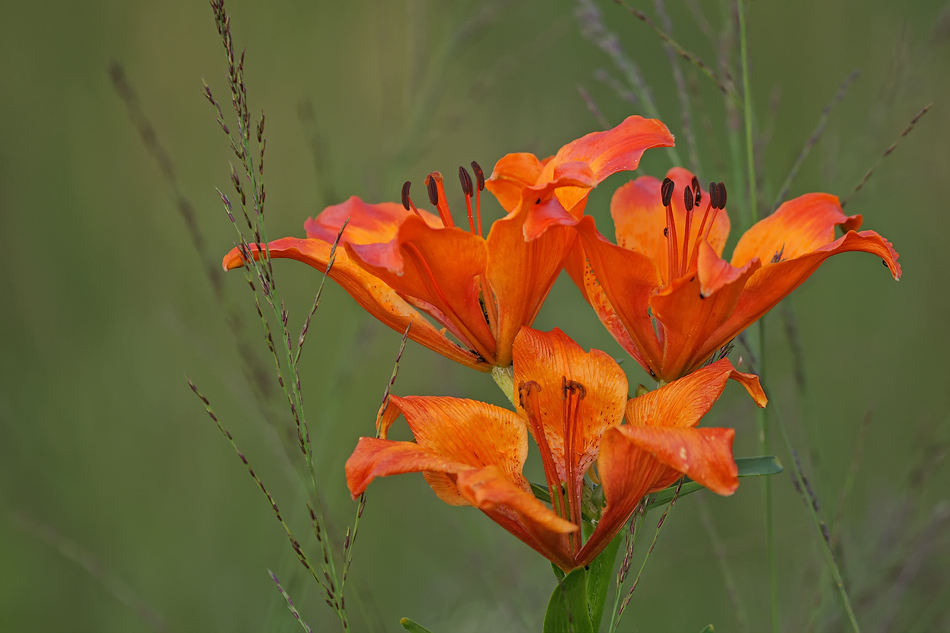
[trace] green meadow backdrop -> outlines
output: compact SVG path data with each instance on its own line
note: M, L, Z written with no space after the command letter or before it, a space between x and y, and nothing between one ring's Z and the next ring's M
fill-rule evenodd
M297 626L266 570L275 572L314 631L337 630L338 622L299 563L261 493L186 384L186 374L201 389L312 552L298 460L289 463L279 434L290 422L244 278L217 266L235 238L214 187L230 193L230 149L202 92L202 78L228 106L225 57L206 1L139 3L104 1L5 3L0 51L0 232L3 254L0 326L0 629L12 631L294 631ZM792 183L791 195L823 190L846 197L924 105L935 104L847 205L898 249L905 276L896 284L877 260L862 253L834 257L770 316L766 325L772 419L780 411L831 530L857 617L865 632L950 630L950 555L947 448L950 441L948 235L950 228L950 5L943 1L813 0L791 3L757 0L748 4L749 50L764 204L770 204L843 80L861 69ZM659 37L622 7L597 0L612 41L569 1L258 2L228 0L236 44L248 48L244 67L251 112L266 111L268 236L303 235L303 220L353 194L371 201L398 200L400 185L477 160L487 170L508 151L552 154L564 143L644 110L627 99L624 74L605 49L616 46L640 69L685 160L689 153L673 71ZM400 616L409 616L437 632L538 630L554 580L547 562L475 510L449 507L435 497L419 475L379 481L369 489L346 600L354 631L397 631ZM627 631L766 630L770 621L762 485L745 479L731 499L702 492L680 500L671 512L620 628ZM360 435L369 435L401 338L366 314L338 287L329 283L302 355L301 376L330 530L337 541L356 510L344 484L343 465ZM791 456L775 432L772 447L787 469L774 479L780 621L783 631L846 629L822 559L820 536L790 476ZM727 112L717 87L688 63L677 59L689 97L703 181L726 181L735 228L748 213L742 183L734 184ZM504 404L492 380L409 343L394 393L464 396ZM561 277L535 325L561 328L583 345L625 357L566 277ZM728 2L671 0L666 6L675 39L715 67L719 49L704 29L721 30ZM750 400L733 385L704 423L737 428L736 456L756 455L758 433ZM275 268L295 331L308 311L321 276L297 262L276 262ZM593 192L587 210L610 235L609 197L631 174L619 174ZM667 152L652 150L639 171L661 177L671 165ZM652 536L659 512L649 516L634 568ZM633 386L649 378L629 359L623 364ZM489 198L485 217L500 217L501 209ZM457 211L462 193L447 188ZM654 3L637 7L656 17Z

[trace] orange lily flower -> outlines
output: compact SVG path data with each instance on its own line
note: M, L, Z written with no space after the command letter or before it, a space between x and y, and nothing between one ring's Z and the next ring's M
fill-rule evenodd
M548 334L524 327L513 343L514 377L521 403L516 412L476 401L444 397L393 397L378 421L380 438L362 438L346 464L347 484L356 499L376 477L420 471L439 498L452 505L473 505L565 571L590 563L621 529L645 494L667 487L685 474L720 495L731 495L738 487L737 470L732 454L733 428L694 428L718 398L730 377L744 386L760 407L767 402L756 376L737 372L727 358L648 394L627 401L627 379L613 358L597 349L587 353L558 329ZM606 503L586 544L580 531L585 475L595 462ZM522 473L531 434L541 453L548 489L554 494L551 508L535 497ZM386 440L387 430L401 413L415 437L415 442Z
M588 192L613 172L635 169L646 148L673 145L673 137L661 122L633 116L609 131L592 133L565 146L553 157L542 162L527 153L503 156L487 183L478 164L472 162L477 184L462 166L458 170L468 213L468 231L455 226L445 195L442 175L434 171L426 180L427 192L439 215L418 209L409 197L409 182L403 188L403 205L392 203L368 204L356 197L328 208L305 224L307 239L283 238L268 244L270 257L298 259L324 272L331 248L346 220L337 257L330 274L372 315L400 333L411 323L409 337L451 359L483 371L511 365L513 341L522 325L531 325L575 242L576 231L562 222L545 222L552 208L564 213L581 214ZM482 236L480 193L486 186L499 200L508 214L492 224L486 238ZM237 247L223 259L225 270L242 266L245 258ZM443 327L440 331L422 316L423 312ZM250 245L254 257L259 256L258 245Z
M759 221L740 238L729 262L721 258L730 228L724 185L712 183L709 191L702 189L694 176L685 169L673 168L664 182L645 175L621 187L613 196L611 206L617 237L616 246L598 233L589 215L575 223L586 260L570 261L567 269L612 335L637 362L658 381L669 382L700 368L709 358L806 280L829 256L849 251L864 251L880 257L896 280L902 276L897 253L889 242L873 230L857 232L862 223L862 215L845 216L836 195L820 193L807 194L782 204L775 213ZM835 228L840 226L846 233L836 240Z

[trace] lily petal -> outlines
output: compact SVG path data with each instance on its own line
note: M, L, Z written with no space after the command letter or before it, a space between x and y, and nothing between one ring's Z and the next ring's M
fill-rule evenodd
M409 325L409 338L456 362L487 372L491 370L491 366L479 359L477 355L459 346L442 334L392 288L354 263L343 249L338 248L329 276L338 283L368 312L384 324L402 334ZM268 246L270 257L294 259L307 264L325 273L332 245L320 240L287 237L273 241ZM234 248L223 258L223 266L225 270L243 267L244 260L238 248ZM251 244L250 248L256 260L260 256L258 244Z
M626 249L611 243L598 232L591 216L584 216L578 223L576 228L588 262L608 301L606 305L592 297L591 303L603 323L607 324L618 317L641 354L633 356L653 376L660 369L662 356L649 310L651 297L661 286L662 280L654 262L644 254ZM585 295L592 292L591 285L585 279ZM612 311L605 310L605 305L611 306Z
M738 267L757 258L764 264L793 259L812 252L835 241L835 228L841 225L846 232L859 229L862 223L862 215L845 216L837 196L824 193L809 193L784 203L774 213L758 222L742 235L733 252L732 265Z
M473 469L471 465L454 461L411 442L397 441L375 438L361 437L354 452L346 462L345 469L348 487L354 500L361 495L375 478L415 472L448 473L456 474L463 471ZM447 491L440 490L436 491L440 498L451 505L470 505L458 493L456 489Z
M523 236L523 228L527 212L520 210L494 222L487 238L488 250L487 279L497 302L498 322L496 332L496 365L506 366L511 363L510 349L521 327L531 325L559 274L576 238L575 230L565 227L555 227L532 241L526 241Z
M410 216L401 223L396 239L383 244L346 244L347 253L362 267L401 294L414 297L434 306L440 313L444 314L464 337L463 343L472 347L487 361L494 360L495 342L479 302L480 286L477 278L485 273L488 255L486 241L480 237L458 228L433 229L417 216Z
M674 472L656 482L650 490L658 490L666 487L681 476L686 475L716 493L725 496L733 494L738 486L738 469L731 451L736 430L729 428L670 428L638 427L623 425L617 429L635 446L653 455L661 463L671 468Z
M486 188L496 197L503 208L509 213L515 210L521 202L523 189L535 185L546 161L539 160L534 154L526 153L512 153L501 158L496 164L490 177L485 184Z
M521 473L528 451L527 430L523 420L512 411L477 401L446 397L406 397L390 396L390 406L403 414L418 445L447 459L473 467L496 466L521 489L528 491L530 487ZM438 489L433 485L440 497L448 502L449 492L456 492L454 483L446 490L444 480Z
M646 394L629 400L626 405L627 424L632 427L689 428L694 427L720 397L729 379L735 380L744 387L759 407L767 405L767 398L756 375L737 371L729 359L722 359Z
M577 526L559 517L535 498L521 472L527 453L527 433L523 420L513 412L481 402L443 397L402 397L392 396L389 409L383 414L381 427L386 430L400 412L404 415L417 442L396 442L384 439L362 438L346 464L347 483L355 499L375 477L420 471L441 500L452 505L471 505L481 510L520 539L565 569L573 567L565 534L577 531Z
M361 244L384 243L392 241L396 236L400 225L407 217L414 215L412 211L408 211L400 204L389 202L374 204L366 203L356 196L351 196L346 202L327 207L315 218L308 219L305 223L305 229L308 237L319 239L330 244L334 243L345 222L346 228L340 241L342 243ZM442 222L438 216L421 209L420 213L428 225L433 228L442 228Z
M585 267L583 279L584 295L588 302L594 309L601 322L618 343L643 367L649 372L649 363L643 355L634 340L628 332L622 320L613 307L590 266L585 260Z
M615 172L637 170L641 156L648 149L656 147L670 147L674 145L674 137L660 120L633 115L612 129L588 134L562 147L544 167L537 184L555 179L555 172L558 167L571 162L586 163L593 177L593 187ZM565 187L558 190L557 195L564 208L570 210L587 195L589 189L582 187Z

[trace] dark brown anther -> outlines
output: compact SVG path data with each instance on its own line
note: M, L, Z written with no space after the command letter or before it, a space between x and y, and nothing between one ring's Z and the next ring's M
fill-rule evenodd
M710 206L714 209L719 209L719 195L718 186L716 182L710 182L709 186Z
M694 176L691 184L693 189L694 197L694 202L696 206L700 205L702 198L702 192L699 183L698 179Z
M661 186L661 193L663 206L666 207L670 205L672 197L675 187L675 183L669 178L665 178Z
M473 161L472 160L471 165L472 169L476 177L477 185L479 191L484 190L485 186L485 180L484 173L482 169L477 162Z
M463 166L459 166L459 170L458 173L460 182L464 195L469 197L473 195L473 184L470 176L467 170Z
M693 191L691 187L686 187L684 190L684 202L685 208L687 212L691 212L693 208L694 202Z
M427 187L428 196L431 204L437 206L439 201L439 197L437 185L435 178L434 179L431 174L426 178L425 183Z
M402 204L407 211L411 210L411 206L409 194L410 194L411 182L406 180L402 188Z
M720 182L719 185L719 208L724 209L726 205L727 195L726 188L724 183Z

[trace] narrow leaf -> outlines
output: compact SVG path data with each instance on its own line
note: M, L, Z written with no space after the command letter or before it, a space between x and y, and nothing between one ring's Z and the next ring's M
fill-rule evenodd
M775 456L760 456L758 457L739 458L735 460L738 468L738 477L775 475L782 472L784 468ZM670 502L675 494L676 486L673 485L656 493L656 497L647 509L661 506ZM704 487L686 477L679 494L679 498L700 490Z
M569 631L573 633L594 633L594 629L590 618L587 591L588 571L582 567L572 571L558 585L553 592L546 610L543 627L543 633L563 633Z
M593 632L599 630L605 606L609 586L613 576L613 571L618 550L623 538L622 533L617 536L611 542L589 565L587 583L587 597Z
M404 617L400 619L400 624L403 628L411 633L430 633L432 632L420 625L408 617Z

